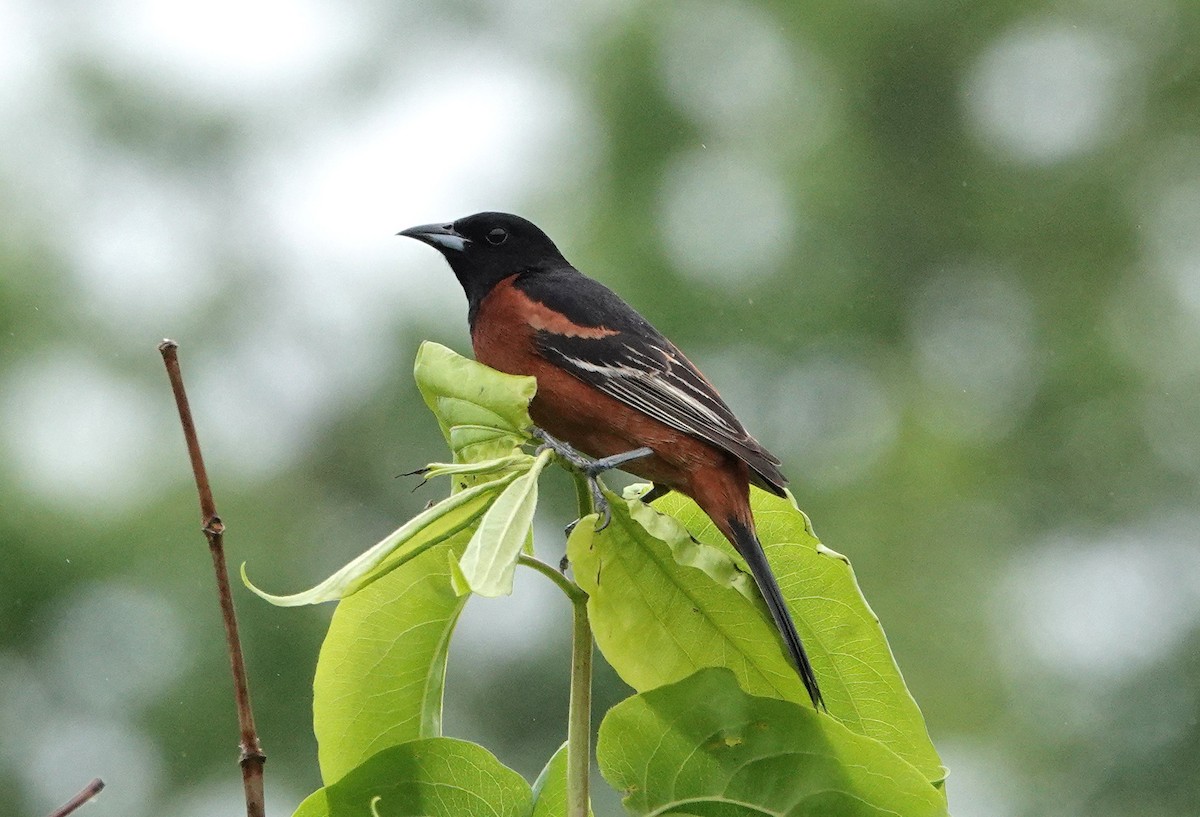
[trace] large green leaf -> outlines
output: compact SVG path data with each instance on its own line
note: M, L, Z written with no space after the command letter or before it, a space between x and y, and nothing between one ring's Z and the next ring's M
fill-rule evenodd
M453 592L451 563L457 564L478 524L488 526L487 546L500 546L524 537L519 523L536 502L536 477L550 455L535 458L519 450L530 422L526 407L536 388L533 379L503 375L436 344L425 343L418 354L415 371L418 386L454 450L456 465L429 465L426 477L448 475L455 479L455 493L424 512L311 591L275 601L305 603L342 597L322 648L314 684L314 721L323 780L336 781L379 751L414 739L440 737L443 686L449 638L466 599ZM501 514L513 502L527 513Z
M672 535L675 550L634 521L624 503L611 494L612 518L605 530L595 533L591 516L579 522L568 539L568 553L576 581L589 595L588 612L598 647L623 680L636 690L643 691L681 679L703 667L728 666L736 672L741 683L749 692L798 701L805 699L803 686L780 648L774 629L746 594L754 591L743 586L749 578L738 572L729 558L718 549L692 542L681 527L668 518L659 518L658 535Z
M514 572L519 555L530 533L538 496L538 480L545 465L554 454L547 449L541 453L527 472L514 480L494 501L483 516L459 562L460 571L456 575L465 585L465 589L486 597L494 597L512 594Z
M567 546L577 581L590 594L589 612L598 645L623 679L640 692L679 680L704 667L728 667L746 692L811 705L784 651L769 615L740 560L699 508L682 496L671 494L655 504L670 516L633 499L627 503L612 496L613 524L596 534L590 524L578 524ZM877 619L865 602L845 558L821 546L812 533L807 518L790 503L755 489L752 496L759 534L812 660L831 715L853 731L880 741L936 783L946 774L927 734L922 715L906 688Z
M458 354L439 344L427 341L419 347L414 369L417 384L424 400L434 414L457 462L471 462L508 456L518 446L528 441L527 430L533 425L528 413L528 404L536 392L535 378L504 374Z
M400 744L377 753L336 782L309 796L295 813L295 817L476 817L528 817L532 808L532 793L529 785L520 775L504 766L489 752L476 744L447 738L433 738Z
M804 642L811 655L830 713L851 730L877 739L922 771L932 783L944 780L946 771L928 735L922 714L905 683L879 620L863 596L848 558L820 544L806 515L798 510L793 500L752 489L752 501L759 535ZM690 500L675 493L655 505L681 522L694 536L740 559L704 512Z
M876 741L853 732L809 707L773 698L746 695L730 670L706 669L676 683L633 696L610 710L600 728L597 755L602 773L613 786L625 794L625 806L636 815L694 814L709 817L807 817L939 817L947 814L944 799L922 773Z
M446 543L429 550L338 605L320 652L314 683L314 725L323 780L331 784L384 748L420 738L440 736L442 701L448 647L452 630L467 599L451 590L448 559L459 556L470 534L463 530Z

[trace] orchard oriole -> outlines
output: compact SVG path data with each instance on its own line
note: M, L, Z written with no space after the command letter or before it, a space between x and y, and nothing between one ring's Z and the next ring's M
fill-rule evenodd
M484 212L451 223L416 226L399 233L433 246L445 257L467 295L469 324L475 356L480 362L506 373L535 376L538 390L530 405L530 415L552 445L555 437L597 460L600 467L616 465L655 484L653 496L675 489L696 501L747 563L786 646L786 650L815 706L824 706L815 675L755 531L749 500L750 483L783 497L787 480L779 470L780 460L764 449L745 429L708 380L669 340L613 291L575 270L545 233L531 222L511 214Z

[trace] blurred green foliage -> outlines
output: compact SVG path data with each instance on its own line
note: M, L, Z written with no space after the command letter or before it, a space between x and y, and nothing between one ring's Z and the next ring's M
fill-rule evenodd
M0 8L0 520L0 812L43 814L97 773L110 784L92 814L226 814L237 801L236 731L212 583L184 454L155 346L164 334L178 339L233 561L279 564L279 586L307 587L416 512L429 497L393 476L440 457L443 445L413 386L408 362L424 337L466 352L465 307L452 277L429 254L388 241L395 229L487 208L518 211L546 227L572 262L627 296L715 380L754 434L778 454L822 540L850 557L947 764L954 814L1193 814L1200 799L1200 613L1197 505L1200 446L1200 6L1188 0L944 3L711 2L598 4L552 10L533 4L336 4L311 0L285 13L268 2L156 10L138 2ZM484 607L473 622L477 635L450 657L446 733L483 741L531 779L565 732L567 608ZM329 610L283 611L239 594L272 808L286 814L317 779L310 707L313 665ZM557 560L572 494L548 480L538 547ZM596 706L609 706L628 692L602 668Z

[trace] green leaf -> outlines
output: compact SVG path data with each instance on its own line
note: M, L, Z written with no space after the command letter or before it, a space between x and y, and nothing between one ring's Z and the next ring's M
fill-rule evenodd
M425 477L452 475L461 490L422 513L310 591L281 597L250 588L276 604L291 605L341 599L322 649L314 685L314 722L323 777L327 784L337 780L381 750L416 739L439 737L448 642L466 599L455 593L450 581L475 526L484 518L490 527L486 543L495 550L475 562L479 567L499 566L499 549L515 542L518 553L530 525L519 523L536 502L536 478L550 455L535 458L521 451L534 384L532 378L514 378L491 370L435 344L422 345L415 371L421 391L455 449L456 464L431 464ZM489 587L497 581L494 570L483 570L476 578ZM502 499L499 510L488 512L497 497Z
M455 558L466 545L468 534L465 530L446 543L428 551L338 605L321 649L314 682L314 724L323 781L332 783L382 749L419 738L440 737L442 705L447 655L451 634L466 601L450 588L448 558Z
M566 777L567 767L567 746L565 742L555 753L539 775L532 788L534 803L532 817L565 817L567 806Z
M535 378L504 374L460 355L439 344L426 341L419 348L413 372L423 399L437 418L443 434L451 448L456 462L471 462L508 456L517 447L528 441L527 431L532 425L527 406L537 390Z
M473 743L446 738L432 738L404 743L377 753L336 782L307 798L296 813L297 817L431 817L528 817L532 808L532 793L529 785L520 775L503 765L487 750ZM320 810L321 802L319 795L324 795L325 810Z
M538 480L543 469L553 455L553 451L547 450L538 455L528 472L517 478L496 498L482 518L460 560L461 579L471 591L486 597L511 595L517 560L530 533L538 496Z
M931 783L943 782L947 773L931 741L922 714L905 683L879 620L862 594L849 559L819 542L806 515L797 508L793 498L780 498L752 488L752 501L759 536L813 663L830 713L853 731L877 739L923 772ZM675 517L696 537L741 560L696 503L675 493L654 504L662 511Z
M329 813L329 807L327 797L323 788L314 792L303 800L294 813L292 817L328 817Z
M685 814L796 817L940 817L947 814L943 798L922 773L874 740L854 733L836 721L802 705L773 698L749 696L740 689L733 673L725 669L706 669L676 683L639 694L615 706L600 726L597 755L601 771L610 784L625 794L624 804L634 814Z
M598 645L621 677L639 692L681 680L702 667L729 667L745 691L811 706L756 589L738 557L704 513L691 500L674 493L650 505L612 498L613 521L603 532L593 533L591 525L578 524L567 545L577 581L590 596L588 608ZM805 516L789 502L754 489L752 495L759 535L816 670L831 715L851 730L880 741L936 783L946 777L920 712L904 684L879 623L860 593L847 559L819 545Z
M244 563L241 569L242 581L252 591L276 606L296 606L314 604L341 599L356 593L401 565L451 536L469 527L486 511L494 497L517 478L518 471L511 471L498 478L459 492L427 509L313 588L292 595L280 596L267 593L250 583Z
M427 481L441 476L454 475L465 475L476 476L490 474L502 471L524 471L531 467L534 461L534 456L522 452L504 457L475 462L468 462L448 464L444 463L430 463L420 472L423 479Z
M701 667L726 666L734 670L746 691L797 701L807 698L802 684L783 653L773 626L747 595L747 577L739 573L722 550L692 542L683 528L668 518L660 520L656 532L667 535L672 527L675 553L667 543L649 534L631 515L624 502L610 495L612 518L605 530L595 533L590 517L577 524L567 543L576 582L589 594L588 613L598 646L622 679L636 690L643 691L687 677Z

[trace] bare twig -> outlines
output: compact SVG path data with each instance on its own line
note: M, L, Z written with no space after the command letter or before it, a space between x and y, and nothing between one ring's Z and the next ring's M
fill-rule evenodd
M178 345L167 338L158 347L162 356L176 401L198 492L203 532L208 542L213 563L234 683L234 689L241 737L240 758L248 817L265 817L263 776L263 767L266 758L261 748L252 712L246 671L229 581L223 546L224 526L217 513L181 374L177 354Z
M98 794L106 786L100 778L95 778L68 801L49 815L49 817L66 817Z

